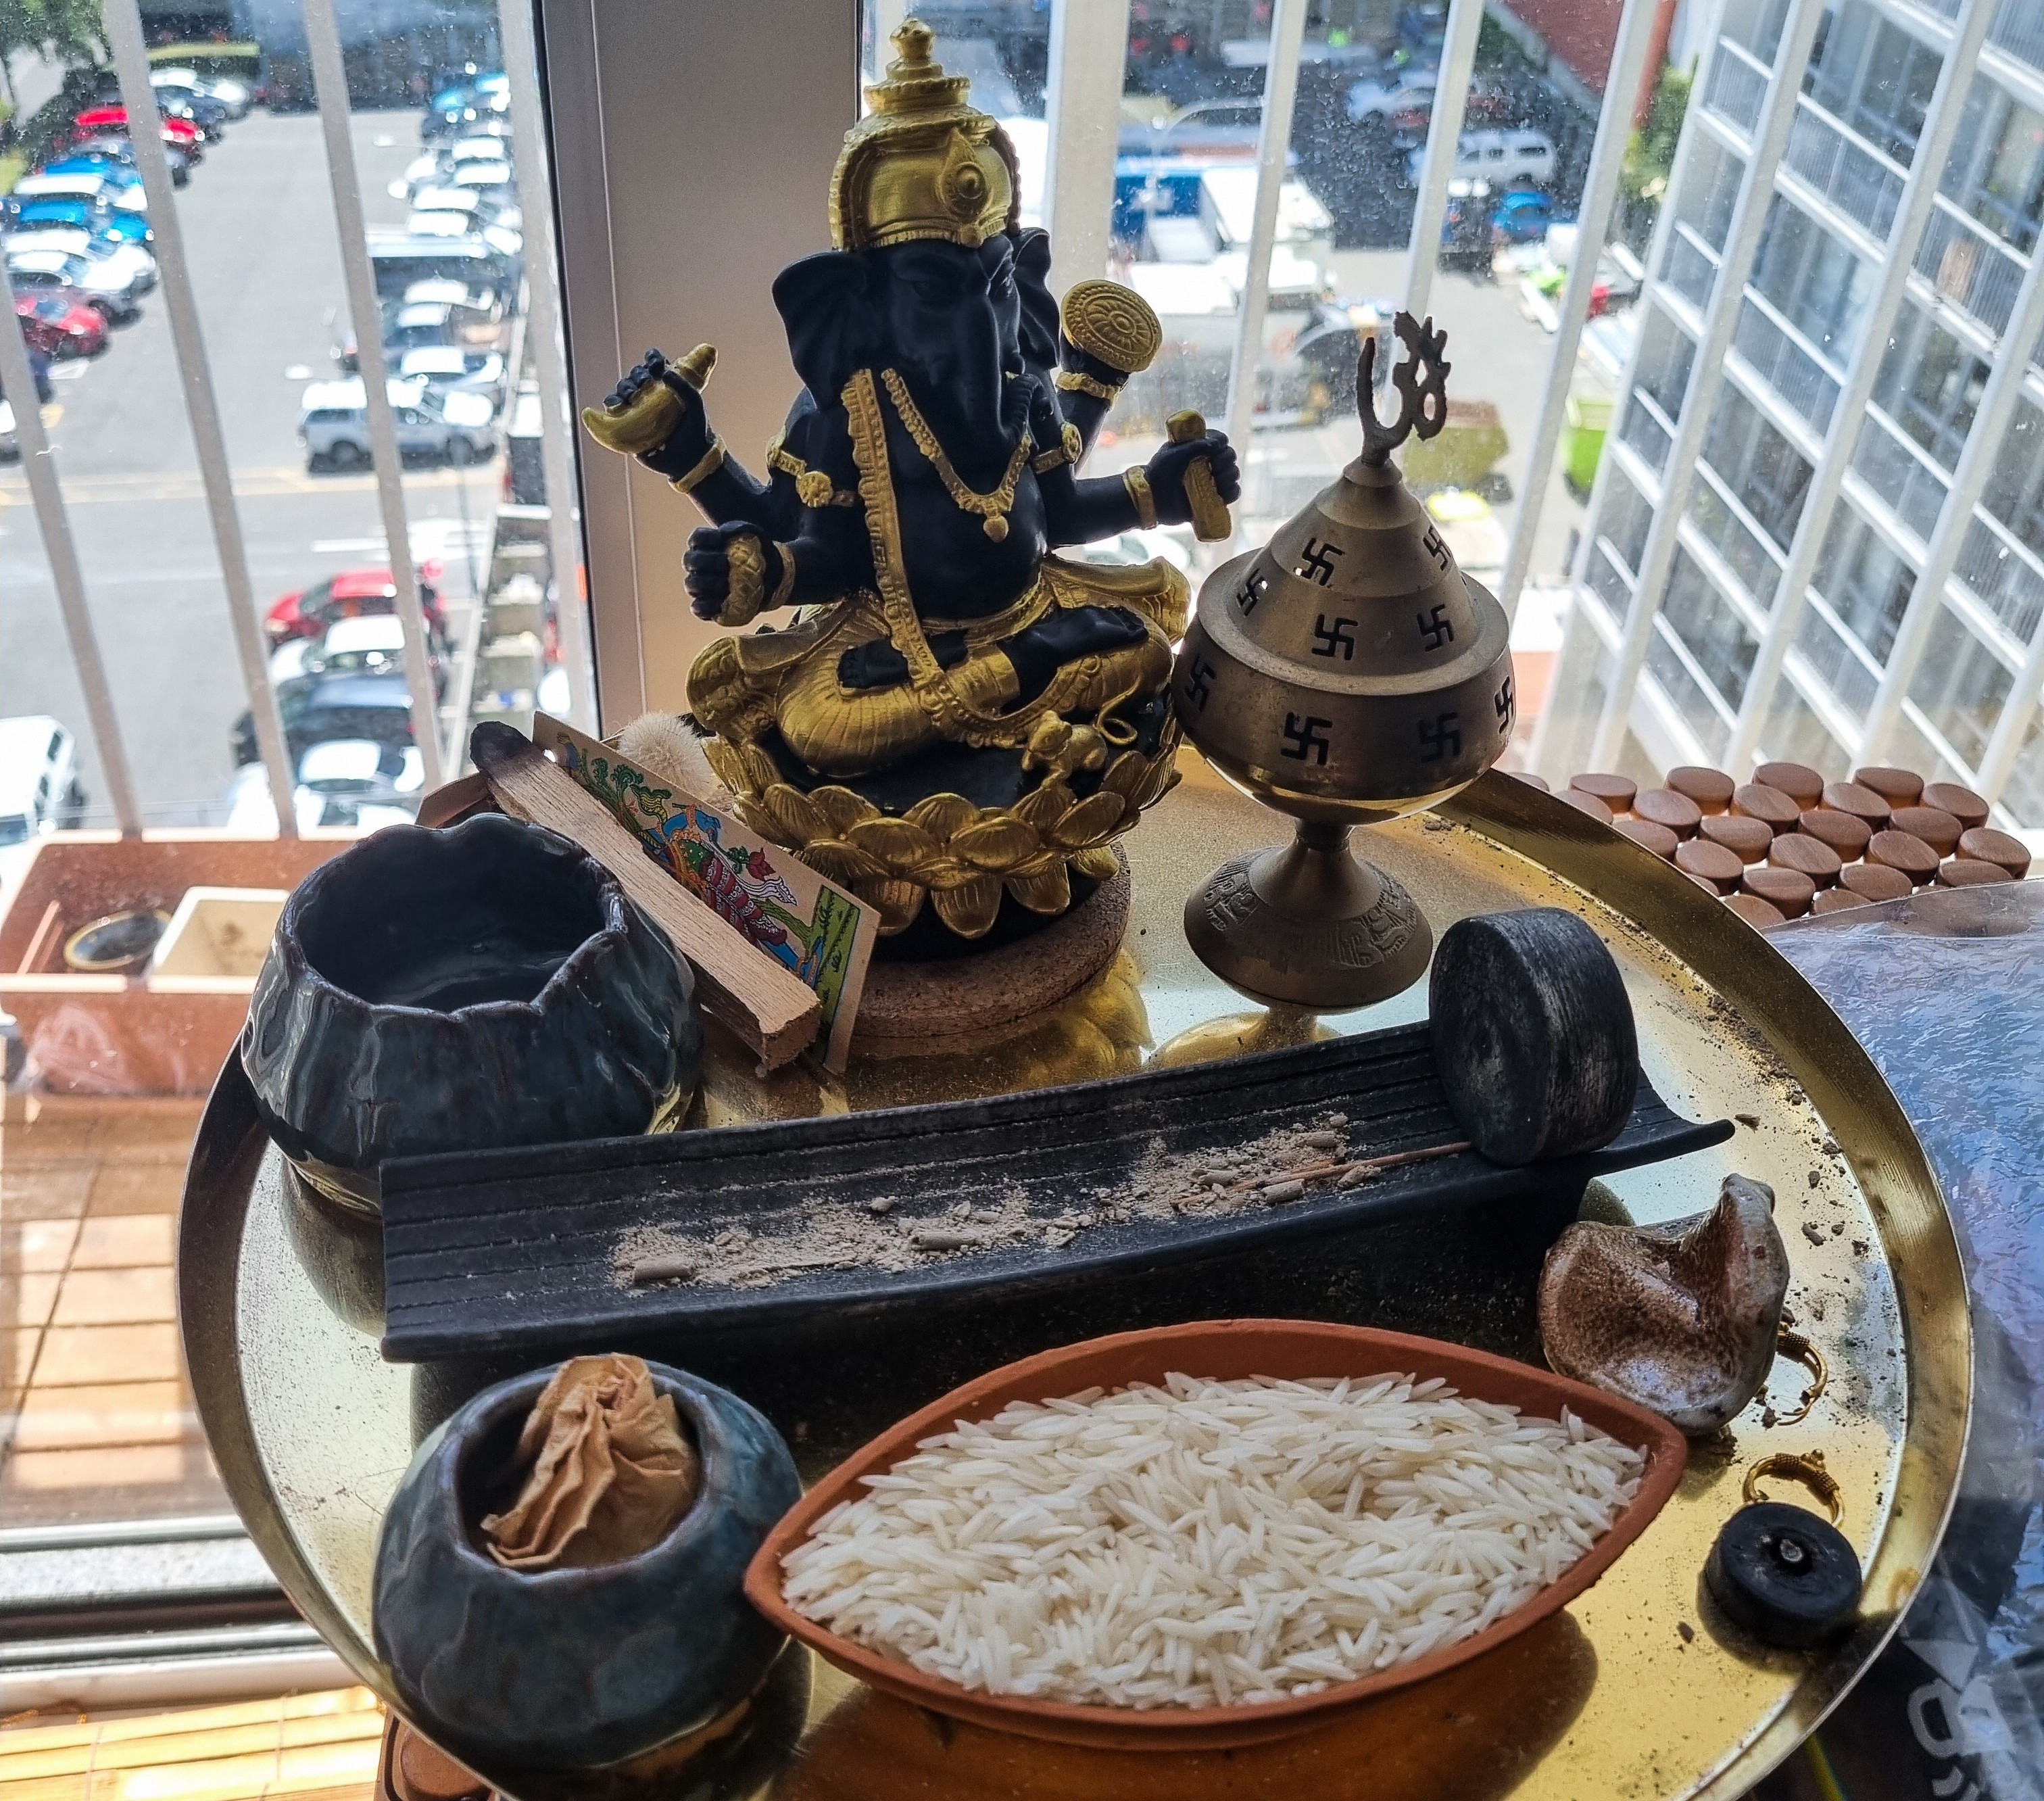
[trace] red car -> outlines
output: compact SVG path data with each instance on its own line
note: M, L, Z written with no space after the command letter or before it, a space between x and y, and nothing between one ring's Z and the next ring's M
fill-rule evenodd
M80 140L108 132L128 133L129 116L125 105L91 108L75 116L74 126ZM203 134L195 125L180 117L159 116L163 140L182 150L190 160L197 160L202 153Z
M107 342L107 326L104 317L75 290L56 288L16 295L16 311L23 336L30 345L54 360L94 356L104 349Z
M390 571L386 568L349 570L303 590L287 594L274 604L266 616L265 628L273 649L297 638L318 637L336 619L396 610L396 587ZM436 592L443 568L436 560L421 564L418 571L422 609L433 637L445 641L447 629L445 616Z

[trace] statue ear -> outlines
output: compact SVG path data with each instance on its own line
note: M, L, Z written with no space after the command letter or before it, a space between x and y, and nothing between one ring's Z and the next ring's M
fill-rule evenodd
M878 273L859 253L831 251L803 258L785 268L773 283L772 298L783 320L792 360L798 374L820 408L834 405L851 374L876 360L881 341Z
M1058 357L1059 311L1047 285L1051 253L1048 233L1039 228L1026 228L1011 233L1015 246L1015 275L1020 298L1020 348L1026 364L1041 371L1056 368Z

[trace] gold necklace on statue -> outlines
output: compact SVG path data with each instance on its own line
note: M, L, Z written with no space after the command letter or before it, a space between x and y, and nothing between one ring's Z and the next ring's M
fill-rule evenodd
M1020 474L1032 447L1032 437L1025 427L1001 481L995 489L984 495L974 491L962 480L914 402L902 378L893 369L884 369L880 374L901 422L916 447L936 470L955 505L962 511L981 516L986 536L997 544L1009 534L1008 514L1014 504Z

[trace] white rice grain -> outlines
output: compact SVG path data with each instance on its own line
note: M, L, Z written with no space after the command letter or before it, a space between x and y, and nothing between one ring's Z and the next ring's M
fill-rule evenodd
M1566 1411L1558 1421L1461 1397L1439 1377L1212 1381L1173 1373L1164 1383L1024 1404L933 1437L827 1515L783 1561L784 1593L792 1607L839 1634L962 1687L1051 1701L1140 1708L1247 1704L1312 1693L1458 1643L1522 1607L1578 1560L1631 1501L1644 1468L1642 1455Z

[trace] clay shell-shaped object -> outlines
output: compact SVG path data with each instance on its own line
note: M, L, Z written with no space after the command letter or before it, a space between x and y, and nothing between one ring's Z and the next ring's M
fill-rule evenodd
M1735 1175L1726 1177L1716 1206L1710 1213L1657 1226L1623 1227L1579 1221L1567 1228L1547 1255L1539 1284L1539 1314L1543 1350L1554 1369L1660 1414L1692 1437L1708 1434L1739 1414L1759 1391L1772 1366L1790 1271L1788 1254L1773 1218L1773 1191L1763 1183Z
M1559 909L1531 909L1463 919L1443 935L1435 952L1430 984L1430 1016L1435 1060L1450 1109L1473 1145L1492 1161L1513 1167L1593 1150L1611 1141L1630 1117L1639 1076L1636 1029L1622 978L1608 949L1581 918Z

